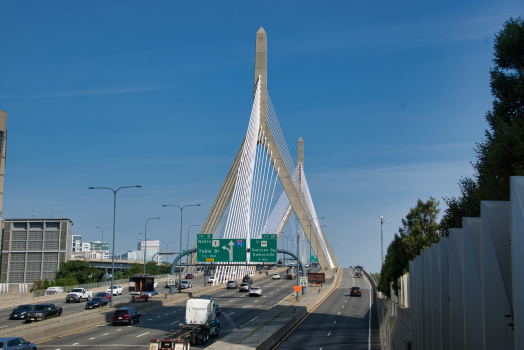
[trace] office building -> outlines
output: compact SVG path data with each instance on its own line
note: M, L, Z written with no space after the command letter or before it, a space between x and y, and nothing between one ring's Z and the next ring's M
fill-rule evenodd
M72 235L73 247L72 251L75 252L80 252L82 251L81 240L81 235Z
M33 218L29 219L4 219L4 229L2 241L2 250L0 283L32 283L36 280L43 279L54 280L56 272L59 268L59 264L68 260L72 250L72 228L73 224L70 219L50 218L42 219Z
M137 244L137 250L142 250L147 249L147 250L151 249L155 249L158 251L160 247L160 241L158 240L148 240L146 246L146 241L142 241L138 243Z

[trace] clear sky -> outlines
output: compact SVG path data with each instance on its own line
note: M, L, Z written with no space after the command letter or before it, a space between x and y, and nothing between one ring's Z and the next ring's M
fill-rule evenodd
M163 219L149 221L147 238L179 242L179 213L161 204L202 204L184 211L184 236L188 226L204 222L247 129L251 109L256 30L262 25L268 34L268 89L292 155L296 157L296 141L302 136L305 146L305 171L318 216L324 216L328 241L339 243L335 255L342 266L361 264L374 273L380 269L380 215L385 216L384 239L386 249L401 221L418 199L441 198L458 194L459 177L470 174L474 143L481 140L486 124L483 116L491 107L488 69L492 66L494 34L509 17L523 15L524 1L398 1L391 3L380 1L193 1L60 1L32 2L4 0L0 2L0 108L8 113L7 159L4 188L3 218L22 218L35 217L68 217L74 222L73 233L82 235L84 241L101 239L100 226L107 242L112 230L112 193L86 190L89 186L144 186L120 191L117 202L117 254L134 248L148 218L159 216ZM190 244L198 230L192 228Z

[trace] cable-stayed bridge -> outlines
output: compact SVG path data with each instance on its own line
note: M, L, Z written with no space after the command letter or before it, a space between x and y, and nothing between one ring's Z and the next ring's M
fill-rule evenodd
M319 221L308 185L304 168L303 140L299 139L297 164L295 165L287 145L267 89L267 35L261 27L256 36L255 78L253 104L246 134L237 154L200 233L205 234L212 234L214 239L220 238L245 239L249 248L250 239L262 238L262 234L276 234L280 240L284 228L290 220L294 238L300 241L299 256L304 263L308 261L305 243L307 239L327 280L333 277L333 271L338 265ZM220 267L216 276L232 277L238 274L253 272L253 267ZM196 254L192 255L190 264L196 263Z

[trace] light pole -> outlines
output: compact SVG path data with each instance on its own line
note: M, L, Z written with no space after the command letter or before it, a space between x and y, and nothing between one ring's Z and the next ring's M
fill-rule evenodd
M145 227L145 231L144 236L145 234L144 249L144 259L143 257L144 263L144 273L145 275L146 267L146 261L147 243L147 225L149 220L156 219L160 219L160 217L155 217L157 218L150 218L146 220Z
M380 216L381 222L381 265L385 264L384 263L383 246L383 222L384 224L383 216Z
M107 189L113 192L114 194L114 208L113 229L113 235L112 256L112 267L111 288L111 293L113 292L114 280L114 263L115 235L116 213L116 197L117 193L120 189L127 188L140 188L143 186L139 185L135 185L137 186L127 186L121 187L115 190L111 188L107 187L90 187L87 189ZM110 303L110 308L113 308L113 299L111 296Z
M186 205L182 207L181 207L177 205L161 205L164 207L176 207L180 209L181 216L180 233L180 252L182 252L182 226L183 210L185 207L192 206L202 206L199 204L195 204L197 205ZM178 290L180 294L181 292L181 268L179 268L179 279ZM170 287L170 291L171 293L171 289Z
M103 240L103 229L100 227L96 227L96 228L101 230L102 234L102 243L104 243Z
M201 225L190 225L188 228L188 232L186 246L186 251L188 250L189 236L190 228L193 227L198 227ZM187 264L189 264L189 255L187 255L186 265Z
M166 254L167 258L169 253L168 252L169 243L170 244L175 243L173 242L161 242L166 244Z

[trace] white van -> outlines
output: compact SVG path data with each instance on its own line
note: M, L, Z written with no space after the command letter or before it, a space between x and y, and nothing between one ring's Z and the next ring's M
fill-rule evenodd
M49 295L64 293L64 288L62 287L50 287L46 290L45 294L46 296Z

